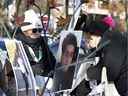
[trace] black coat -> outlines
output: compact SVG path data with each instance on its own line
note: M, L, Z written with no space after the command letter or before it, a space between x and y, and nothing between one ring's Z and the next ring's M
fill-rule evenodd
M126 37L128 37L128 35L126 36L125 34L125 36L118 32L106 32L103 36L102 40L101 40L100 44L103 44L105 41L110 40L110 43L101 50L100 50L99 54L100 53L101 60L97 66L89 68L88 71L88 75L91 79L95 79L99 81L101 80L101 71L103 66L106 66L107 68L107 76L109 81L114 81L116 87L118 91L121 96L128 96L127 91L128 93L128 87L127 89L128 85L128 49L127 44L128 46L128 41Z
M37 73L35 72L40 73L40 75L47 76L50 71L53 70L54 70L55 65L56 61L56 60L49 48L45 41L43 37L41 37L37 39L33 40L25 36L23 33L20 32L16 34L15 38L21 41L22 41L25 51L28 57L30 63L33 69L35 75ZM42 53L42 58L38 61L40 62L35 62L32 57L29 50L28 51L28 46L32 48L35 54L37 53L37 55L39 51L39 47L41 47ZM42 71L40 72L36 72L38 71L41 69Z

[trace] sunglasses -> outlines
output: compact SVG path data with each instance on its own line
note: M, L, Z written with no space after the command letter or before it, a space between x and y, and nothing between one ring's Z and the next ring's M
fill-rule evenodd
M34 33L38 32L41 33L43 29L41 28L35 28L31 31Z

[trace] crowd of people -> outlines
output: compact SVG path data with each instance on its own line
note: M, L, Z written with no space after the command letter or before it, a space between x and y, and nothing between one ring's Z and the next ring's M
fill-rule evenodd
M57 70L57 68L75 63L78 58L83 59L84 59L90 54L99 48L99 50L91 57L89 58L99 57L100 59L98 63L94 66L93 65L88 68L86 73L89 79L85 78L85 80L80 83L80 85L75 88L71 94L73 96L86 96L90 93L93 88L91 85L98 86L101 82L101 74L103 66L105 66L107 70L107 77L109 82L113 82L120 96L128 96L128 42L128 36L127 32L122 33L120 32L115 32L116 24L115 20L110 16L106 16L97 21L93 21L93 20L88 24L82 28L83 32L83 36L82 39L84 43L81 43L81 48L78 48L77 43L77 39L75 35L71 33L68 34L64 39L62 45L62 53L60 62L59 63L56 59L55 54L53 54L52 50L48 44L47 43L46 37L42 36L43 28L42 24L38 15L37 17L35 13L33 10L27 10L32 13L31 14L26 12L24 22L19 26L14 38L18 40L22 41L23 46L27 55L29 61L33 72L35 77L37 89L38 96L42 96L42 91L46 82L46 78L50 78L49 82L50 81L52 85L49 89L50 90L55 92L63 90L70 89L72 86L74 75L75 70L75 66L67 67L65 67L59 70ZM80 54L79 49L80 49L84 50L82 54ZM28 17L33 14L34 14L32 18ZM108 42L108 44L104 46L103 45L107 42ZM61 96L59 95L58 94L54 96ZM46 85L49 87L50 85L51 84Z

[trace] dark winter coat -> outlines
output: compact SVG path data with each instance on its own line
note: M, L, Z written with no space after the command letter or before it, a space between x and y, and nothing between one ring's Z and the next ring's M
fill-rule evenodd
M105 41L110 40L110 43L101 50L100 51L101 55L100 53L101 60L97 66L89 68L88 71L88 75L91 79L95 79L99 81L101 80L101 71L103 66L106 66L107 68L107 76L109 81L114 81L116 87L118 91L121 96L128 96L128 87L127 89L128 85L128 38L127 40L128 36L128 35L125 35L125 36L118 32L106 32L103 36L102 40L101 40L100 44L103 44Z
M50 71L55 69L54 68L56 62L55 58L50 50L43 37L41 37L37 39L32 39L28 37L26 37L22 32L18 32L20 33L16 34L15 38L21 41L22 41L23 45L29 60L35 75L37 73L41 74L39 75L47 76ZM41 51L42 57L38 62L35 62L32 57L28 48L28 46L32 48L34 52L34 53L38 55L39 53L39 48L40 46L42 53ZM37 72L38 71L40 72Z

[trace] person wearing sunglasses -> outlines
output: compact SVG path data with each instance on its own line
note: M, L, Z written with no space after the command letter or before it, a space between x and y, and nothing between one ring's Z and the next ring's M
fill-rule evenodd
M35 78L39 78L37 79L39 82L39 80L40 76L48 77L49 72L52 70L54 70L54 68L56 61L52 53L49 48L44 39L45 38L41 36L42 28L34 25L35 24L33 24L29 22L23 22L21 25L21 27L19 29L20 32L17 32L15 38L18 40L22 41L25 51L27 55L32 68L33 72L35 76ZM41 84L40 86L37 82L37 86L40 87L44 86ZM40 81L43 82L44 82L44 79L43 79L41 80Z

